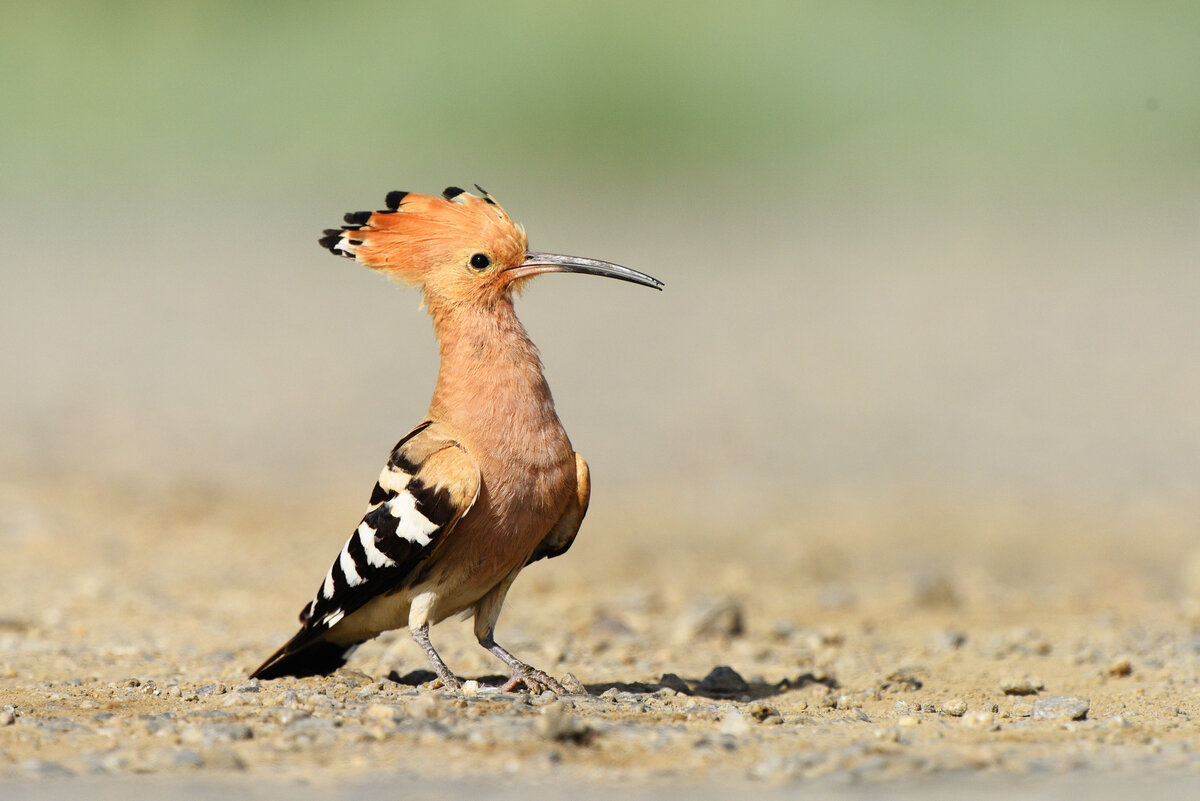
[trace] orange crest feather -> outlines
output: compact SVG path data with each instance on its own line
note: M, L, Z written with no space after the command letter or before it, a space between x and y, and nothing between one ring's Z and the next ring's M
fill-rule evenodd
M387 194L387 210L372 212L353 212L344 216L348 224L341 229L329 229L319 243L335 254L348 257L405 282L423 285L431 269L469 259L471 252L485 253L493 261L518 264L527 252L527 238L523 227L513 222L503 208L481 189L482 198L451 186L440 197L398 191Z

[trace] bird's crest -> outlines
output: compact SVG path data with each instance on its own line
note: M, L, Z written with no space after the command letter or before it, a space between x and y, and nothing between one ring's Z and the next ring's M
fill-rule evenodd
M476 185L480 195L471 194L458 187L448 187L440 197L399 191L388 192L383 210L350 212L344 216L346 224L340 229L327 229L319 243L336 255L347 257L408 283L423 284L431 267L462 262L465 269L476 254L482 254L491 262L519 264L526 254L528 243L523 226L513 222L503 208L485 191Z

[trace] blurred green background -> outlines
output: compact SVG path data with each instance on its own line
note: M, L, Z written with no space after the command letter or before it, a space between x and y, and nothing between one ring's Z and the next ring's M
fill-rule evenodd
M617 524L633 509L666 508L679 528L760 525L829 498L912 499L967 521L978 498L1116 511L1191 531L1200 488L1200 5L1185 2L497 3L386 3L51 2L6 5L0 38L0 224L8 244L0 278L0 470L14 479L203 485L278 493L334 494L354 510L392 443L422 416L436 371L432 336L414 294L318 249L314 239L347 210L378 207L388 189L429 192L478 181L528 227L534 248L612 259L663 278L664 294L574 276L541 279L522 301L522 316L542 350L564 421L596 475L595 514Z
M191 189L229 194L232 187L285 182L288 189L367 181L396 171L417 181L442 181L447 170L507 182L658 183L704 174L726 176L735 188L806 187L816 178L849 190L896 180L939 186L972 179L1086 178L1100 185L1137 178L1187 184L1200 160L1199 12L1193 3L1075 2L978 4L927 2L604 3L362 2L351 8L329 3L45 3L9 7L3 32L5 182L19 186L78 190L79 184L136 192Z

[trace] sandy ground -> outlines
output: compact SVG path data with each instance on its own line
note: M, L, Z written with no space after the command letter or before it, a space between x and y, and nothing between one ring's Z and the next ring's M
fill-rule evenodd
M607 520L588 521L589 546L528 571L517 584L499 627L509 647L550 672L575 675L587 693L557 699L498 692L499 665L471 642L468 624L444 623L434 634L449 664L481 685L464 698L421 684L422 656L406 636L385 636L361 649L348 668L326 679L246 682L246 673L292 631L292 621L338 543L330 504L164 488L98 488L64 479L59 486L7 484L0 487L6 576L0 639L0 789L17 794L42 786L153 795L166 784L205 798L273 786L319 788L399 782L413 790L469 792L480 783L633 787L661 795L750 783L765 788L955 788L1042 787L1039 777L1070 793L1072 776L1102 791L1150 782L1165 793L1199 786L1200 610L1186 595L1162 592L1169 549L1132 570L1101 542L1086 556L1039 543L1037 533L1014 531L1003 552L940 552L936 533L913 546L870 517L787 549L788 527L756 532L757 546L733 551L746 531L697 532L691 546L662 559Z

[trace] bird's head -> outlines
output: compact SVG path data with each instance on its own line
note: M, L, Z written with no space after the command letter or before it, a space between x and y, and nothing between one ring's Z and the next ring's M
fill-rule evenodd
M422 287L427 299L438 304L489 304L509 295L531 276L549 272L575 272L611 277L661 289L662 283L649 275L611 263L586 258L530 252L524 227L514 222L500 205L478 186L480 197L451 186L440 197L395 191L387 194L385 210L346 213L343 229L328 229L319 243L336 255L352 258L395 279Z

